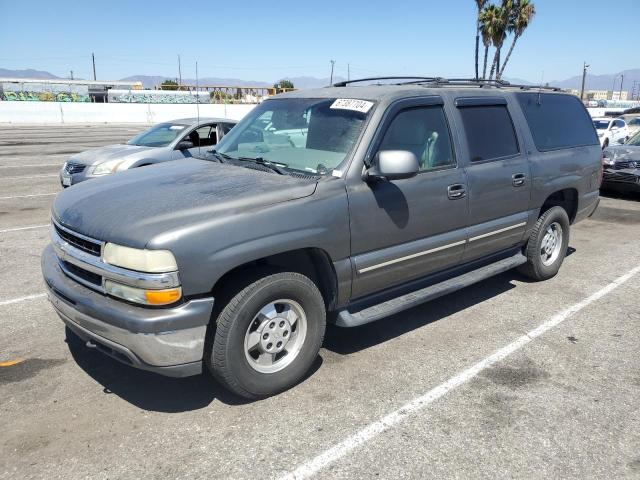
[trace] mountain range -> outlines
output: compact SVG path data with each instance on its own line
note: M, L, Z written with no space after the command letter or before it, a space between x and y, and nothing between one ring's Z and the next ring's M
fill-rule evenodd
M636 92L640 92L640 68L625 70L617 73L596 75L587 74L585 85L586 90L611 90L615 82L615 90L620 90L620 79L624 76L622 90L632 91L635 83ZM211 85L267 87L272 86L274 82L255 80L246 80L234 78L204 77L197 80L200 85ZM0 68L0 77L51 79L62 78L48 72L34 69L14 70ZM330 82L330 78L318 78L310 76L299 76L297 77L285 77L300 89L306 89L327 86ZM175 77L153 75L135 75L120 79L124 81L140 81L145 88L152 88L168 79L175 81ZM547 82L550 85L565 88L571 88L580 89L582 80L581 74L567 79ZM513 84L536 85L537 83L522 79L504 77ZM182 78L183 83L195 85L196 81L190 78ZM345 80L344 78L336 76L332 81L337 82Z

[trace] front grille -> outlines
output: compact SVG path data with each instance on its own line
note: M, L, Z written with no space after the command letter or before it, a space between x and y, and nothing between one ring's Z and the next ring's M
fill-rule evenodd
M632 161L624 161L616 162L613 166L613 168L617 170L621 169L634 168L640 168L640 160L635 161L631 160Z
M77 248L92 255L97 256L101 256L101 245L96 242L90 241L73 234L66 230L64 230L56 225L54 226L58 235L67 242Z
M636 183L640 183L640 176L625 172L618 172L604 171L604 180L614 182Z
M86 167L86 165L79 163L69 161L69 162L66 163L65 170L67 173L72 174L83 172Z
M79 267L68 262L62 261L63 266L65 270L79 278L98 287L102 287L102 277L99 275Z

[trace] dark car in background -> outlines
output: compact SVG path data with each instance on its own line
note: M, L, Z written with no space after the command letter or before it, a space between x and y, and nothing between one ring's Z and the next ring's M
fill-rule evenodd
M631 192L640 193L640 131L622 145L611 146L605 149L603 153L603 164L604 168L602 188L624 192Z

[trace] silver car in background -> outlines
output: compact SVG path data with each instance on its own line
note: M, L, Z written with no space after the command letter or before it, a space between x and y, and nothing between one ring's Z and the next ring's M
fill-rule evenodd
M137 135L125 144L112 145L88 150L74 155L64 164L60 173L60 182L64 188L89 179L108 175L132 168L150 165L157 163L191 157L193 152L189 149L212 148L236 124L235 120L220 118L186 118L160 123Z

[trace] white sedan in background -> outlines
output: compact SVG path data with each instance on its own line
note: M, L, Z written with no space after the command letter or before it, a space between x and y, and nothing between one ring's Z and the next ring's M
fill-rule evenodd
M64 188L90 179L112 174L129 169L174 160L191 157L194 152L203 147L211 148L238 122L234 120L221 118L186 118L160 123L139 134L125 144L112 145L88 150L72 156L64 165L60 173L60 181Z
M604 148L608 147L609 145L622 144L629 138L630 134L629 129L624 120L620 118L598 117L593 119L593 122L596 129L601 146Z

